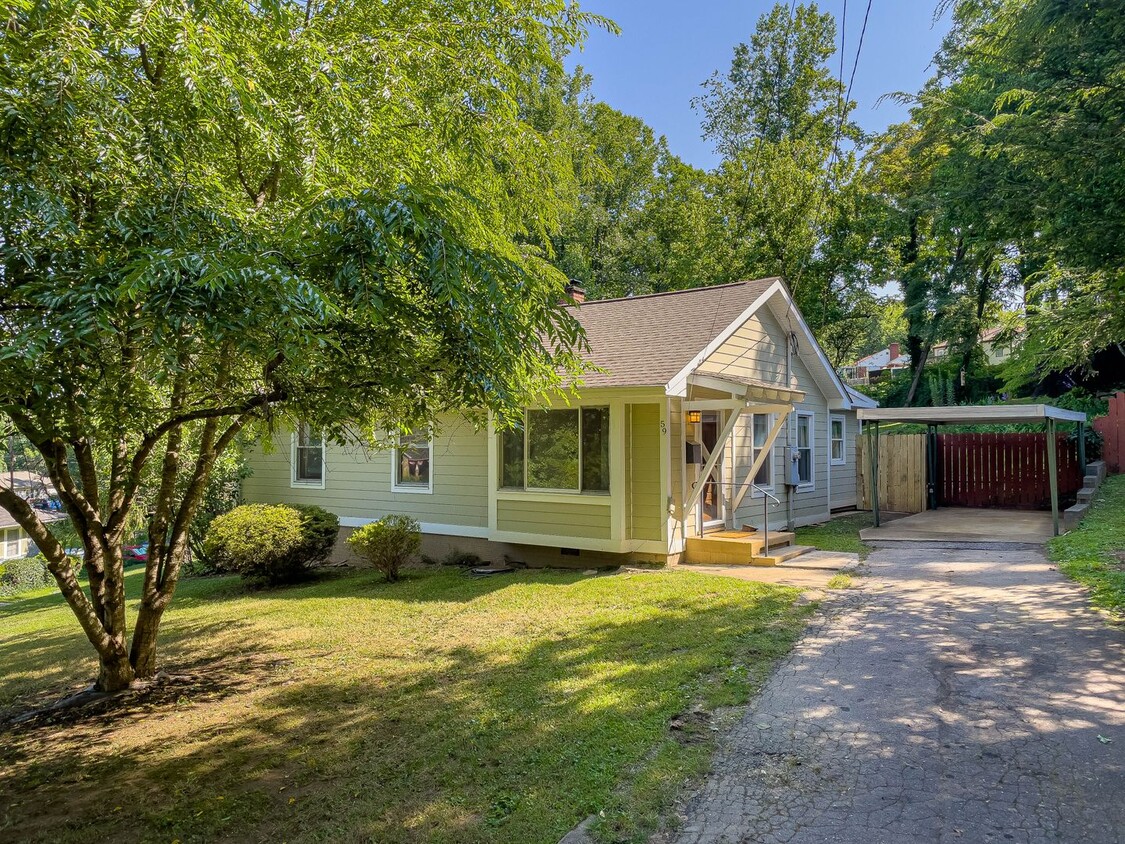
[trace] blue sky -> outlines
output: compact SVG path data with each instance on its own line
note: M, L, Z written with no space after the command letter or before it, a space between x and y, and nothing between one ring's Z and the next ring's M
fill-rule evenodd
M571 56L569 65L582 64L593 76L593 96L622 111L642 118L658 133L666 136L672 151L691 164L709 169L717 160L708 143L700 138L699 117L689 104L711 72L728 69L734 46L749 39L758 18L774 5L766 0L584 0L583 9L613 18L623 31L618 37L599 31L592 32L584 51ZM865 129L876 131L905 118L908 109L888 100L876 105L881 95L894 91L917 91L931 74L930 61L949 25L948 16L934 24L933 17L937 0L873 0L852 95L858 105L854 117ZM845 75L850 75L866 4L860 0L850 0L844 29ZM845 0L821 0L818 7L835 15L839 24ZM830 64L838 72L838 55Z

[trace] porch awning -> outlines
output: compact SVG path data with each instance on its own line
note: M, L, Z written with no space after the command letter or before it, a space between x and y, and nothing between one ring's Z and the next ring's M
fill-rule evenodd
M778 384L727 373L718 373L697 371L688 377L688 384L731 393L735 397L751 402L793 404L803 401L806 395L803 391L785 388Z

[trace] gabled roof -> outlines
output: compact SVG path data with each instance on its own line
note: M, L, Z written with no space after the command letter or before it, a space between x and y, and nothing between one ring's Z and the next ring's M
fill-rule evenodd
M588 301L575 308L575 315L585 330L590 349L585 359L608 371L587 373L583 378L584 387L664 386L762 296L779 279L769 278L679 291L618 299Z
M666 293L610 300L592 300L575 307L575 315L585 330L590 349L585 359L607 371L590 373L583 378L583 387L663 387L671 395L682 395L688 376L762 306L767 304L777 318L791 317L789 326L800 339L797 344L798 354L812 370L813 377L829 396L835 394L844 407L851 407L847 392L795 306L783 280L775 277Z

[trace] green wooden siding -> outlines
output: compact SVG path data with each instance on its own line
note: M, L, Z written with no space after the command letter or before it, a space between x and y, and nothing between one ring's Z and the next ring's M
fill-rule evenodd
M660 540L664 498L660 482L660 406L655 404L634 404L629 406L627 435L628 441L627 457L628 475L628 538L638 540Z

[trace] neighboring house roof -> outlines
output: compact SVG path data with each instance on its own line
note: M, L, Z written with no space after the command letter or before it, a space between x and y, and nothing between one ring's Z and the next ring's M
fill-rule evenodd
M37 510L40 520L45 523L49 523L62 520L66 518L66 513ZM0 530L19 526L17 522L6 509L0 508Z
M607 372L590 372L582 378L585 387L664 386L729 327L733 319L748 310L778 279L770 278L672 292L607 300L589 300L575 308L575 316L584 328L590 348L586 359Z
M892 358L890 348L885 348L857 360L852 366L859 367L864 367L868 369L879 369L896 366L902 367L909 366L910 362L910 355L904 353Z

